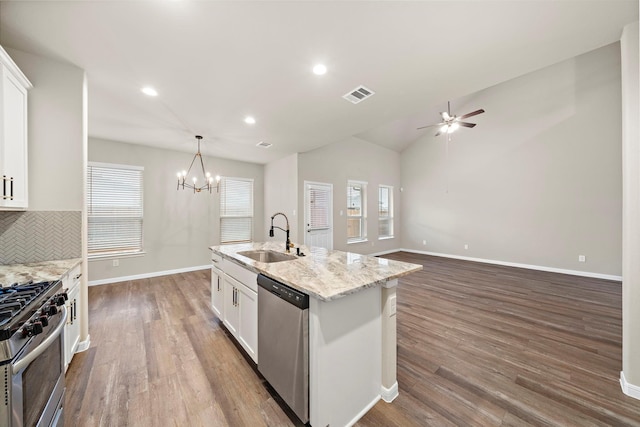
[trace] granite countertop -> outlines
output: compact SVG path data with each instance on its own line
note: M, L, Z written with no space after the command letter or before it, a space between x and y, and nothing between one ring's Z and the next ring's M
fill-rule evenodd
M69 271L81 263L81 258L72 258L74 259L57 260L20 264L4 265L0 265L0 284L3 286L9 286L16 283L20 284L31 281L35 282L59 280Z
M254 272L260 273L318 299L325 301L330 301L366 288L373 287L422 269L421 265L402 262L352 253L300 245L300 250L307 256L299 257L294 260L272 263L263 263L238 254L238 252L252 250L271 250L284 253L284 242L268 242L264 243L250 243L209 247L213 252ZM297 253L294 247L290 254Z

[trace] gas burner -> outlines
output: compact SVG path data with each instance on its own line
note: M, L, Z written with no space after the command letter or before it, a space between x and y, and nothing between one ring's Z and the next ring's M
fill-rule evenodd
M52 287L58 284L58 281L32 283L34 281L30 281L22 284L14 284L8 287L4 287L0 288L0 341L8 337L14 328L10 324L16 323L15 319L23 317L22 313L27 313L33 310L32 305L40 299L39 297Z

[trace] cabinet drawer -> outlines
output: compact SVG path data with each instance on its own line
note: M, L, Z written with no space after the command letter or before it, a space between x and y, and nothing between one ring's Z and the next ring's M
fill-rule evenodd
M257 274L226 259L222 260L222 269L226 275L234 278L246 286L253 291L257 293Z
M212 252L211 257L211 258L213 265L219 268L220 268L222 260L222 258L221 256L217 254Z

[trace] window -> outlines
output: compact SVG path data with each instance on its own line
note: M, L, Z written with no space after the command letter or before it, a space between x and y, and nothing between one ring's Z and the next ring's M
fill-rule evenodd
M90 162L88 166L87 185L88 233L88 256L93 257L133 254L142 252L143 234L143 175L144 169L141 167Z
M366 183L357 181L348 181L347 192L347 231L348 243L366 241Z
M379 219L378 228L378 239L392 238L394 233L393 228L393 186L379 185L379 198L378 215Z
M253 218L253 180L251 179L222 177L220 184L220 240L221 244L248 242L252 242Z

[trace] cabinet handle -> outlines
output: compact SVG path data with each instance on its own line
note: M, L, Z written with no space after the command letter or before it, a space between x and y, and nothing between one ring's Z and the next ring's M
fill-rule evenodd
M10 200L13 200L14 198L14 179L12 176L10 179Z
M80 273L74 277L74 281L75 280L79 279L82 275L82 273Z
M74 298L73 305L73 320L75 321L77 318L77 299Z
M6 183L7 179L6 175L3 175L3 199L7 199Z
M217 276L217 290L220 291L220 278L221 277Z

